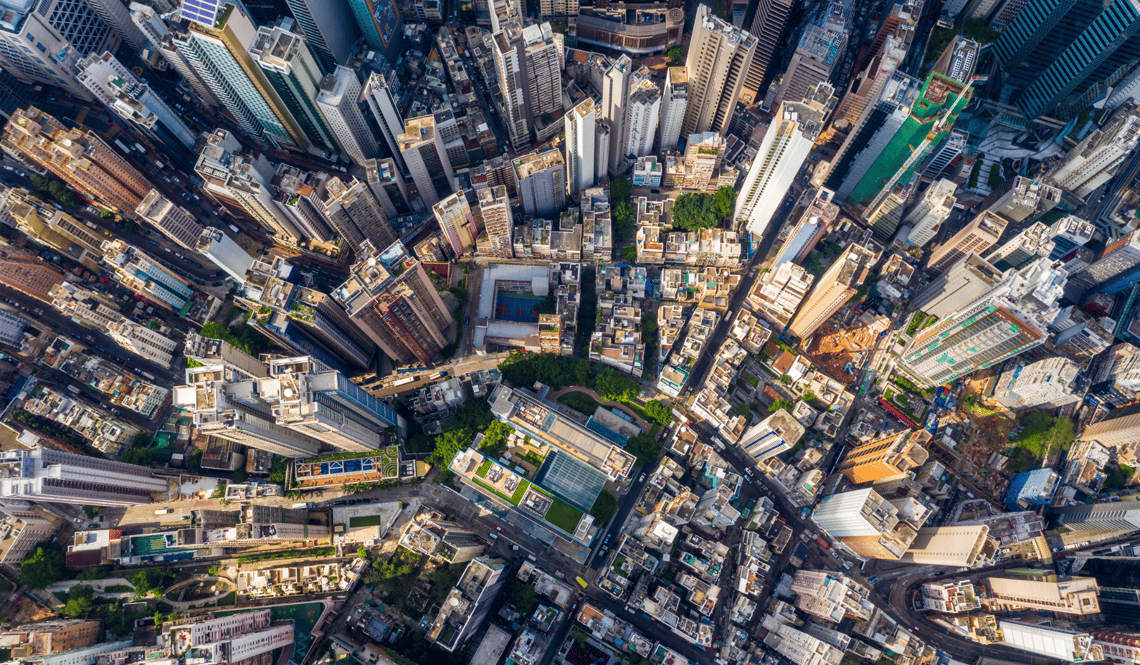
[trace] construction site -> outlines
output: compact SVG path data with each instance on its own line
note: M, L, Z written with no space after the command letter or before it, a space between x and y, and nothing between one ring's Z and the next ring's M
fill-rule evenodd
M825 372L849 386L856 381L856 374L875 344L877 336L873 331L868 329L860 323L860 327L845 329L836 328L829 323L824 325L812 338L807 348L807 352L815 364L821 366Z

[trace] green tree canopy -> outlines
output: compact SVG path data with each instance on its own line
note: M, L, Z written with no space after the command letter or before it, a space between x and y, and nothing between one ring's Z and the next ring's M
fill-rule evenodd
M696 194L685 194L678 197L674 203L671 224L673 228L689 231L694 231L705 228L711 228L718 225L720 221L720 216L712 195L700 193Z
M510 426L500 421L496 420L489 425L480 446L480 450L483 454L493 458L501 457L506 452L508 438L513 430Z
M734 213L737 191L732 187L725 186L718 189L713 196L713 202L717 212L722 218L728 217Z
M622 199L613 204L611 215L611 225L614 241L623 241L632 237L635 219L633 209L628 199Z
M669 59L669 66L680 66L684 64L685 60L685 53L683 48L679 46L671 47L667 52L667 55Z
M646 404L644 408L645 413L653 420L664 426L669 425L672 421L673 417L671 409L666 405L658 400L649 400Z
M427 461L444 469L448 468L455 455L462 450L466 449L472 442L474 435L471 430L460 428L442 432L436 437L434 450Z
M69 590L65 604L60 610L60 613L68 617L73 618L79 617L84 615L92 609L93 605L94 589L88 585L76 585Z
M600 528L605 526L610 520L616 512L618 507L618 502L615 496L606 490L602 490L595 501L590 511L590 515L595 518L595 524Z
M778 398L772 402L771 409L774 411L782 409L790 413L793 408L793 404L788 400L784 398Z
M622 201L628 201L632 189L629 180L623 176L612 179L609 190L612 205Z
M628 245L622 249L621 254L624 261L631 263L636 263L637 259L637 249L636 245Z
M142 466L146 466L150 464L152 460L152 455L150 449L140 448L132 448L122 453L119 457L119 461L126 463L134 464Z
M639 385L635 380L607 367L596 377L594 391L605 400L624 402L630 401L638 395Z
M20 572L16 580L22 585L32 589L42 589L62 579L64 575L64 557L62 551L50 543L45 542L37 545L20 566Z
M539 602L537 595L532 585L524 583L515 577L511 577L504 587L504 595L507 603L524 616L530 616L535 610Z

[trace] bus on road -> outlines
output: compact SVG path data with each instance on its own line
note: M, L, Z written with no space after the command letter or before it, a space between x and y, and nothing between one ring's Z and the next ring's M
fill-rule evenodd
M580 576L579 575L576 579L577 582L581 588L585 589L589 586L586 580Z

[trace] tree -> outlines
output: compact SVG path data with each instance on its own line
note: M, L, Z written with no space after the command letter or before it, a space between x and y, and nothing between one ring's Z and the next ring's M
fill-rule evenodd
M67 595L67 599L60 613L71 618L75 618L84 615L92 609L93 605L93 601L94 589L88 585L76 585L71 588Z
M684 64L685 60L685 53L683 48L679 46L671 47L667 52L667 55L669 59L669 66L680 66Z
M741 416L745 416L750 412L750 408L748 404L744 403L733 405L731 411L736 415Z
M613 204L622 201L628 201L632 189L628 178L622 176L612 179L610 185L610 199Z
M286 479L286 473L289 460L283 456L279 456L274 459L269 476L270 481L274 483L283 484ZM199 462L198 467L200 468L201 451L196 449L195 453L198 457ZM191 468L188 462L187 469Z
M616 512L618 507L618 503L616 497L608 491L602 490L595 501L590 511L590 515L594 517L596 526L603 527L607 524Z
M358 558L363 559L369 559L369 550L362 546L358 548L356 553Z
M445 469L449 467L455 455L469 446L473 438L471 431L464 429L458 429L443 432L436 437L434 449L427 462Z
M134 443L134 447L143 447L148 445L150 441L150 435L146 433L140 433L135 436Z
M51 585L63 578L64 574L64 557L60 549L46 542L37 545L20 566L20 572L17 578L18 583L32 589L41 589Z
M605 400L623 402L630 402L639 393L639 385L633 378L620 374L611 368L606 368L596 377L594 391Z
M625 449L628 452L636 456L638 465L646 466L655 463L661 451L661 443L654 437L647 433L641 433L631 438L627 443Z
M777 381L784 385L789 385L792 383L792 379L787 375L785 374L778 377Z
M620 199L613 206L611 214L611 224L613 237L614 241L620 242L628 239L633 236L634 218L634 214L632 206L627 199Z
M691 231L717 226L720 220L717 208L711 195L700 193L698 194L685 194L678 197L673 205L671 225L676 229Z
M664 426L668 426L672 421L673 417L671 409L663 403L657 400L649 400L646 404L644 408L645 413L653 420Z
M506 602L517 611L524 616L530 616L534 611L539 603L536 593L532 585L525 583L512 576L505 586L504 591Z
M636 263L638 254L636 245L628 245L622 249L621 254L624 260L629 263Z
M163 570L158 568L146 568L138 571L128 579L135 589L138 596L145 597L152 592L156 592L156 596L161 595L164 586L162 586L165 575Z
M726 218L733 214L735 207L735 202L737 194L736 190L732 187L725 186L718 189L713 196L713 202L717 212L721 218Z
M782 409L790 413L793 408L793 404L788 400L784 398L778 398L774 400L771 406L772 411L776 411Z
M86 516L90 519L94 519L100 512L100 508L95 506L88 506L86 505L82 507Z
M489 457L496 458L500 457L507 451L507 442L509 435L513 432L513 428L506 424L500 421L494 421L489 426L484 434L479 450Z
M119 457L119 461L126 463L144 466L148 466L152 460L152 455L150 450L143 448L132 448L122 453Z
M113 212L106 210L101 210L99 213L100 218L107 221L112 221L116 218Z
M247 473L244 468L240 468L233 470L231 475L231 479L232 483L237 484L241 484L245 482L247 478Z

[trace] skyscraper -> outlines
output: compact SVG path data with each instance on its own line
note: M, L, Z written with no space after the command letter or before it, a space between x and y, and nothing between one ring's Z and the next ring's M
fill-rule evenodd
M258 394L270 404L277 424L313 437L340 450L359 452L376 450L388 440L384 433L388 428L403 425L403 421L392 408L349 380L344 374L328 367L315 358L303 357L270 359L268 377L258 379Z
M323 73L328 74L333 72L337 66L345 64L354 52L355 44L361 33L347 2L319 0L286 0L291 13L298 23L307 43Z
M407 120L404 133L396 137L403 160L411 174L424 205L430 207L452 191L455 177L441 138L436 130L434 115L429 114Z
M762 275L752 293L748 297L749 302L760 317L778 326L782 330L790 321L811 287L814 277L800 266L790 261L785 261L769 272Z
M1052 250L1049 227L1038 222L1032 224L1002 245L985 254L984 258L997 269L1002 271L1019 268L1038 257L1049 257Z
M390 66L394 66L402 51L402 20L395 0L348 0L348 4L356 18L357 23L369 48L381 52Z
M811 150L836 102L831 84L822 83L810 90L802 102L784 102L766 133L759 150L753 160L737 201L734 220L746 220L748 231L756 235L763 234Z
M1001 375L994 393L994 399L1008 408L1017 409L1038 407L1043 408L1057 408L1080 400L1080 396L1073 393L1075 388L1074 384L1080 369L1073 361L1063 357L1051 357L1027 365L1011 368Z
M128 506L167 500L169 487L168 479L156 477L149 467L46 449L39 448L34 450L9 450L0 455L0 492L4 497L25 499L40 502L77 504L99 506Z
M866 246L852 243L819 280L814 288L804 301L797 316L793 319L789 327L789 332L802 340L807 340L822 324L854 295L859 286L867 279L871 268L878 260L882 253L882 248L872 241L868 240Z
M151 188L150 182L121 156L93 132L67 129L53 117L34 107L16 110L5 127L2 140L6 151L16 154L61 179L81 195L111 210L126 214L135 209Z
M565 161L567 186L569 195L576 198L581 197L584 190L594 185L597 168L595 150L597 136L595 131L597 114L592 98L587 97L568 111L564 117L565 129Z
M1046 177L1049 182L1083 199L1110 180L1140 142L1140 116L1133 111L1129 112L1119 111L1107 124L1091 133L1066 155L1065 159Z
M477 192L479 205L476 213L483 223L475 225L484 229L477 239L478 255L502 258L513 258L513 243L512 239L513 221L509 199L505 187L500 185L481 189Z
M467 201L465 193L461 191L447 197L433 206L433 213L440 226L443 237L452 253L456 257L462 256L469 250L475 247L475 240L478 233L473 212Z
M392 156L400 168L405 168L402 155L397 137L405 133L404 121L386 79L378 73L374 72L370 76L363 89L363 99L371 111L384 141L387 145Z
M562 110L561 77L559 51L549 23L523 27L516 21L507 21L492 37L492 56L495 62L504 99L504 119L512 144L518 148L528 145L536 132L541 135L546 127L533 127L531 122L542 122L543 114L553 114Z
M853 128L861 127L861 121L870 106L874 104L880 99L884 87L901 65L906 56L908 44L905 40L911 35L895 35L891 34L884 40L881 53L872 56L865 70L852 81L851 88L843 97L836 111L834 121L844 120L849 124L847 132L850 136Z
M656 136L662 100L661 89L651 80L649 70L644 66L634 73L631 84L631 92L627 103L626 116L625 143L623 154L624 158L645 156L651 153Z
M349 279L331 293L351 318L394 362L403 363L414 359L421 363L428 363L449 342L442 333L454 322L419 261L410 256L400 242L382 251L375 249L366 241L357 254L357 262L352 266Z
M608 169L611 175L617 175L624 160L625 138L627 123L627 109L629 101L632 70L632 62L628 55L623 54L611 63L603 78L601 113L603 117L609 121L611 126L610 151L606 157L608 161Z
M677 149L682 126L687 110L688 88L687 71L685 67L669 67L665 79L660 116L660 151Z
M936 274L944 271L971 253L984 254L998 242L1008 223L1004 218L987 210L980 213L956 234L934 249L930 255L926 269L928 273Z
M988 367L1045 343L1049 335L1048 325L1059 313L1057 302L1062 295L1067 274L1047 259L1038 259L1019 271L1006 274L999 283L981 295L957 307L936 323L919 333L902 354L900 366L921 385L929 387L945 383L978 369Z
M561 212L566 206L566 167L561 153L552 148L547 150L531 153L515 158L514 165L519 194L525 214L538 217L550 218Z
M350 157L358 165L362 165L365 160L378 156L376 139L367 125L358 105L362 88L354 71L339 64L333 73L328 74L322 82L316 101L342 151Z
M0 245L0 283L41 301L51 303L52 299L51 292L55 287L64 282L65 276L62 271L45 262L38 256L26 252L13 246Z
M507 562L495 557L485 556L471 560L460 579L444 600L426 633L427 640L449 652L454 652L469 639L483 622L492 607L497 595L507 580Z
M743 88L742 99L747 102L753 103L761 101L764 83L769 77L775 53L783 47L782 39L788 18L794 5L791 0L760 0L756 8L754 18L749 31L757 38L757 45L748 69Z
M925 430L909 430L862 443L848 450L837 470L854 484L887 482L906 476L908 471L922 466L928 459L929 453L923 446L931 437Z
M773 105L777 106L785 100L794 100L802 99L812 87L830 80L833 69L842 62L848 38L845 26L846 20L842 4L831 5L836 11L829 11L821 25L810 25L806 27L784 74L779 90L774 98Z
M893 560L901 558L917 536L917 530L900 518L898 508L870 487L827 496L822 499L812 514L812 520L822 528L829 536L860 556Z
M142 131L155 137L167 138L165 132L180 145L186 148L193 148L198 137L181 120L170 106L138 79L109 52L98 56L93 54L77 63L81 73L75 79L118 115L138 126Z
M941 179L931 184L917 204L913 206L903 220L912 227L906 241L915 247L923 247L937 235L943 222L950 216L956 202L955 193L958 187L952 180Z
M740 95L757 43L756 37L725 22L713 14L708 5L700 4L697 9L685 66L688 77L688 99L681 131L683 136L710 131L724 135Z
M336 149L333 135L315 101L322 79L321 68L301 36L291 30L291 21L285 17L276 27L263 26L259 28L248 53L260 67L266 78L309 140L319 147L330 150Z
M222 103L246 133L257 138L264 138L283 148L306 151L311 143L249 52L256 38L257 30L247 15L233 4L222 4L213 12L188 14L192 8L183 5L182 14L191 21L187 32L175 36L173 41L194 70Z
M325 182L325 197L322 203L323 212L340 237L355 251L367 240L388 246L399 240L383 207L370 188L364 183L354 178L350 183L344 183L340 178L332 177Z
M312 456L321 451L321 441L303 432L277 424L271 405L260 397L257 387L257 379L267 376L269 367L265 367L266 374L251 377L221 363L206 363L201 367L187 368L185 384L174 388L172 400L174 405L189 412L198 431L222 440L292 458Z
M181 277L152 257L141 250L118 238L104 243L102 248L104 262L112 267L115 279L125 287L143 296L150 302L160 307L179 312L192 303L194 289L189 280Z
M975 253L972 253L941 274L915 295L912 302L920 310L926 314L941 319L1000 283L1004 273L994 267Z
M820 189L807 207L803 211L800 217L787 235L786 240L780 248L770 269L775 270L782 264L790 261L798 263L806 258L818 242L839 217L839 207L832 202L833 192L826 189Z
M1080 440L1085 441L1096 441L1107 447L1130 448L1134 451L1140 438L1140 404L1111 410L1106 418L1090 425L1081 433Z
M1071 300L1078 301L1086 293L1104 293L1112 295L1123 292L1140 281L1140 231L1135 231L1106 246L1091 264L1072 275L1066 288L1066 294Z
M1005 76L1005 84L1015 92L1014 104L1029 118L1046 115L1065 120L1071 119L1136 66L1136 54L1140 52L1140 8L1128 0L1101 2L1089 0L1030 0L993 44L993 51Z
M922 163L947 136L957 115L970 102L973 72L980 48L976 42L960 37L943 53L928 76L917 100L907 108L896 107L895 114L907 113L905 118L895 131L893 123L886 123L876 132L882 139L868 139L868 145L883 146L866 171L856 168L838 175L845 178L843 185L837 187L837 195L842 196L848 191L847 202L858 210L874 210L898 183L908 184ZM885 235L885 229L876 229L876 236L884 240L893 235L894 229ZM856 181L853 187L849 181Z
M244 283L248 272L255 260L231 238L219 229L211 227L203 227L196 246L196 250L211 260L239 284Z

